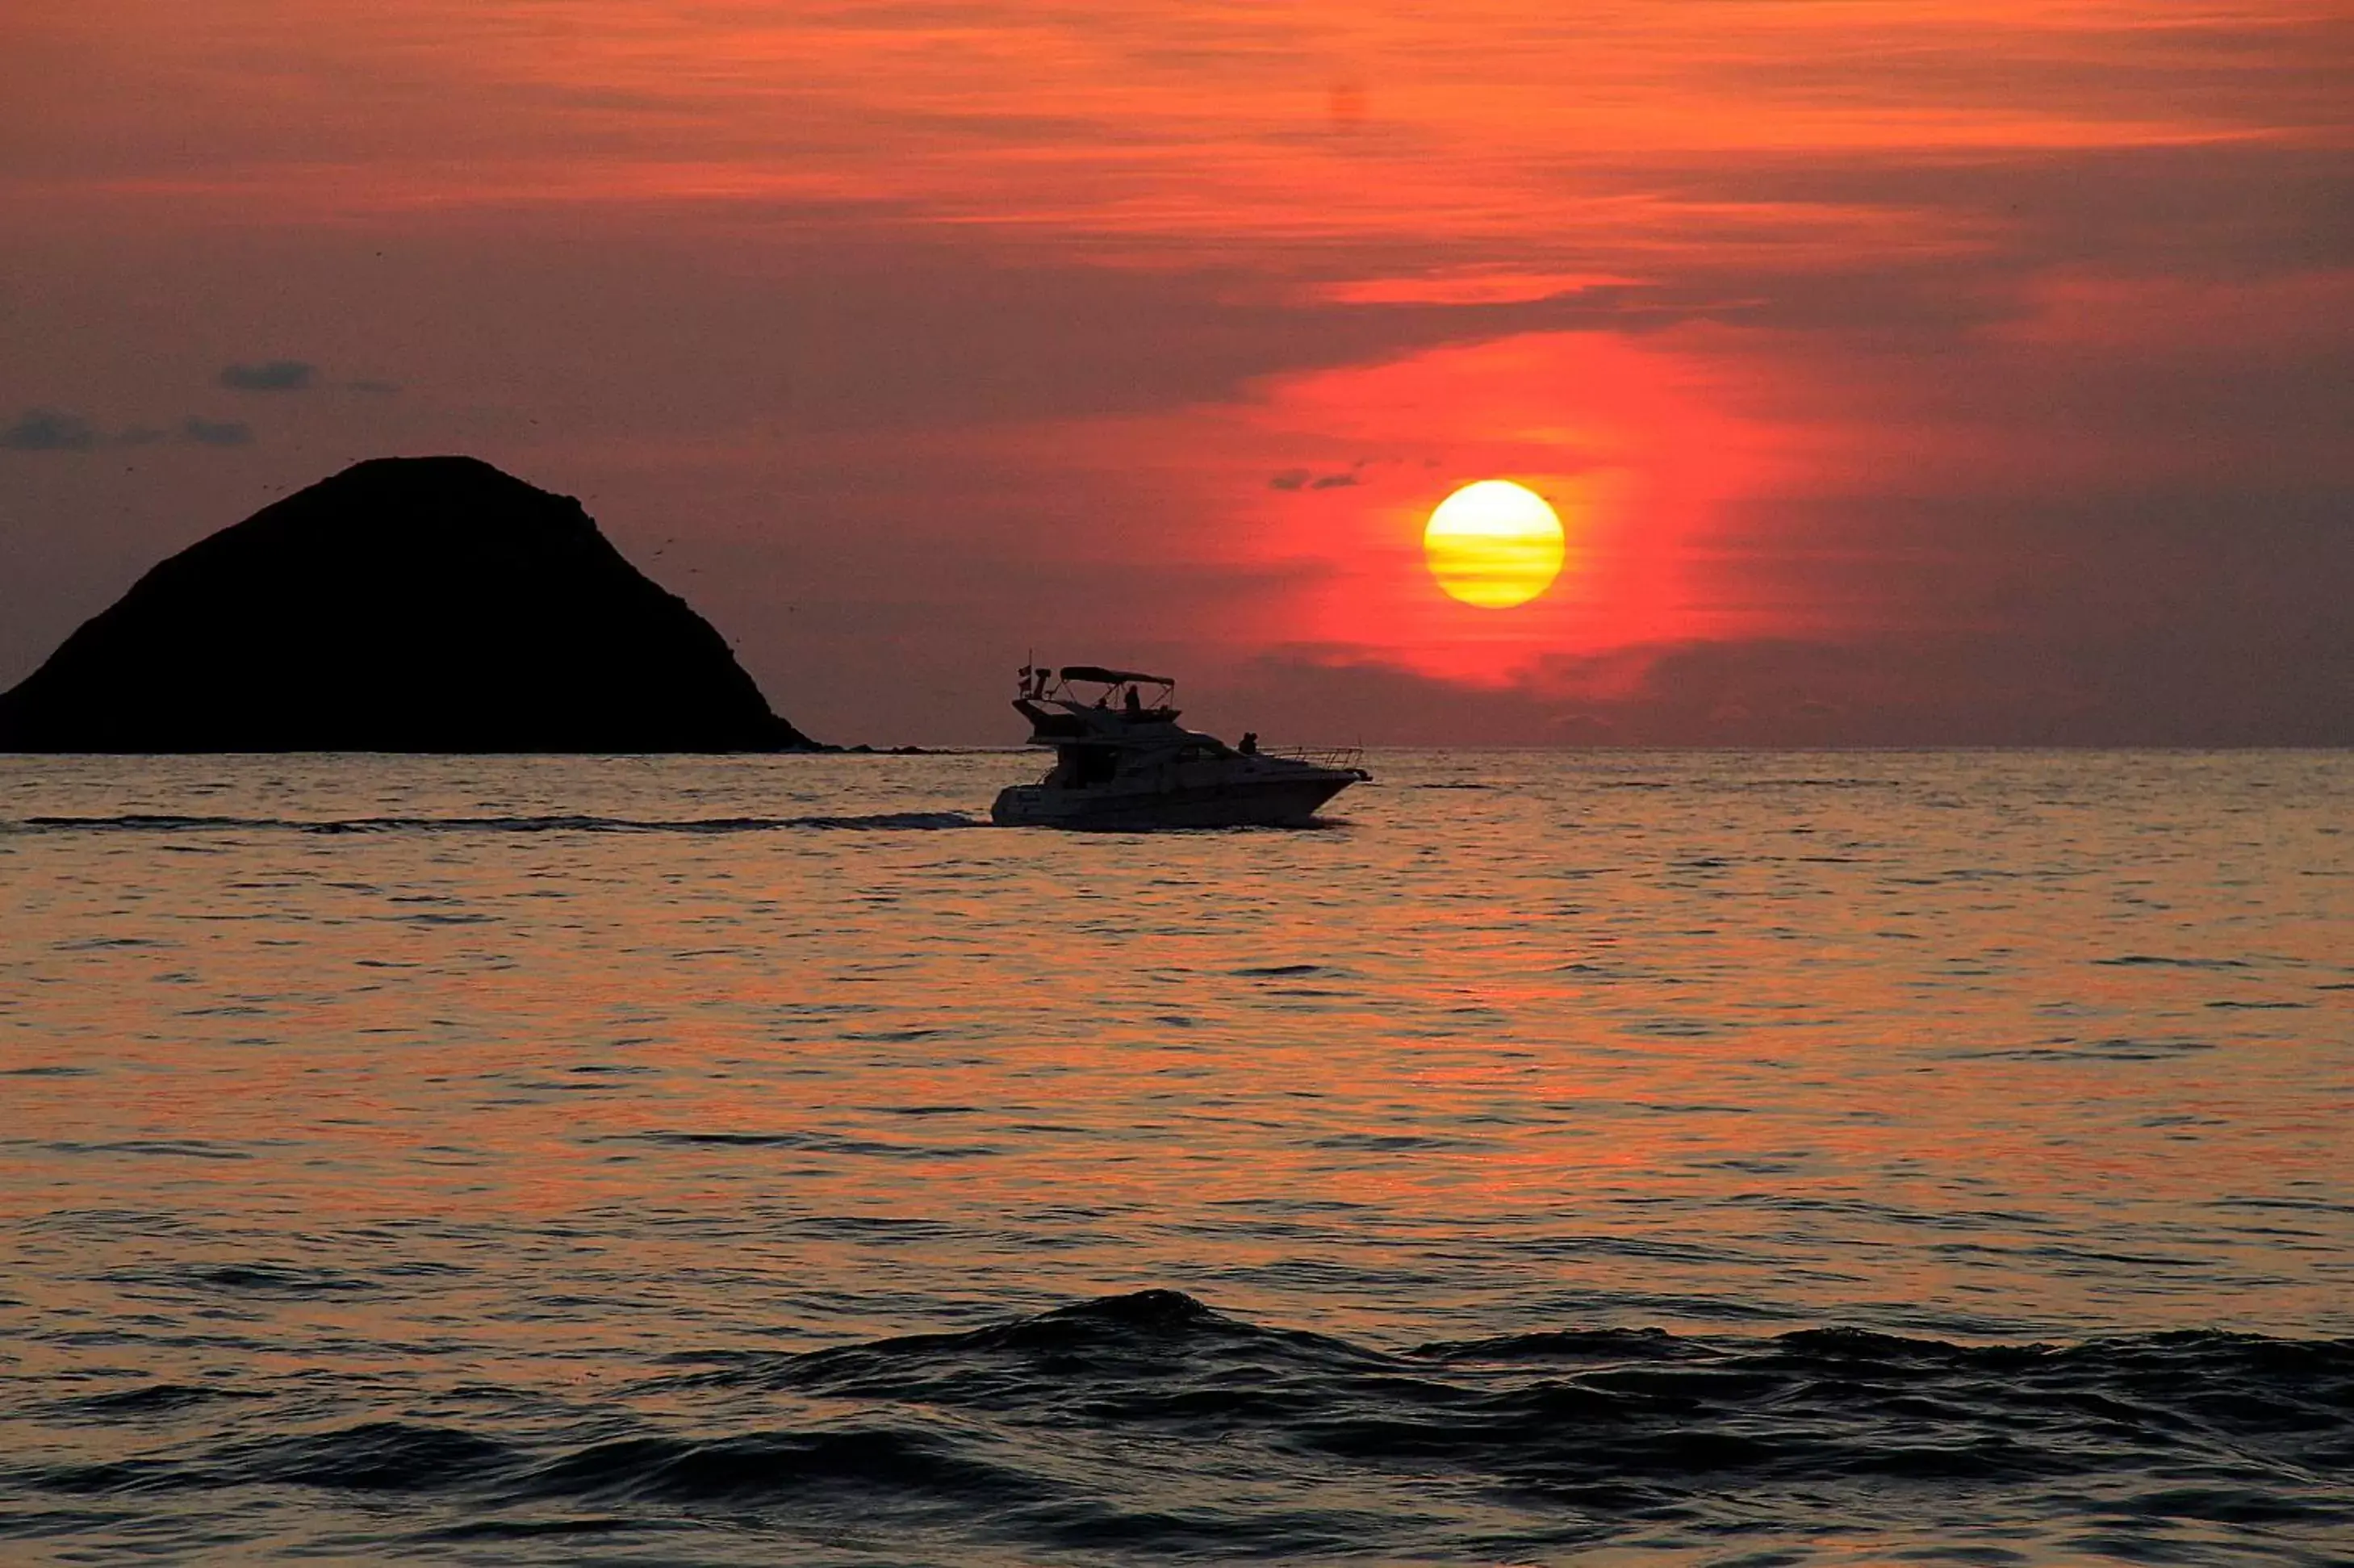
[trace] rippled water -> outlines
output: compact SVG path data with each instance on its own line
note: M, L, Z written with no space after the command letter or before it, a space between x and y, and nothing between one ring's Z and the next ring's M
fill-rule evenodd
M1092 837L981 828L992 790L1033 768L1017 758L0 759L0 1556L1009 1563L1304 1558L1467 1562L2354 1561L2354 758L2345 754L1389 754L1323 831Z

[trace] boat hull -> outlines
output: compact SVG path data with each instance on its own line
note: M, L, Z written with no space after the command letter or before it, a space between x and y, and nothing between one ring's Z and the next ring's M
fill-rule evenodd
M1010 787L1000 793L991 808L992 821L1001 826L1044 826L1084 831L1134 832L1182 829L1309 825L1319 809L1361 778L1361 774L1319 768L1299 777L1228 781L1158 789L1061 789L1034 785Z

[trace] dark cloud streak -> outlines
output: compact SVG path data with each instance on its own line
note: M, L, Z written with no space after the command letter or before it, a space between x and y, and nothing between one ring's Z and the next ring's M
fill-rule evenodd
M89 419L78 414L52 408L36 408L26 410L11 424L0 430L0 450L40 452L85 450L95 447L101 439Z
M190 443L217 448L242 447L252 443L253 433L249 426L242 421L214 421L192 415L181 421L180 431L182 439Z
M308 362L281 359L251 364L233 364L223 368L217 376L217 384L229 389L252 392L282 392L308 390L313 386L316 367Z

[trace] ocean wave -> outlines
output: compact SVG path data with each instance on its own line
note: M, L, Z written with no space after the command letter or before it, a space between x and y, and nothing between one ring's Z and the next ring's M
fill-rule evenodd
M160 1288L197 1293L243 1295L292 1298L365 1293L380 1287L375 1280L338 1271L265 1263L250 1263L105 1270L95 1277L111 1284L133 1289Z
M58 1401L54 1408L61 1414L106 1419L152 1416L228 1400L268 1398L266 1394L234 1389L168 1383L157 1383Z
M1040 1418L1076 1408L1114 1427L1223 1438L1251 1427L1284 1446L1357 1460L1412 1458L1501 1480L1700 1477L1738 1472L1785 1481L1928 1476L2035 1478L2110 1469L2133 1459L2264 1485L2340 1469L2354 1457L2354 1340L2295 1341L2216 1332L2157 1334L2068 1345L1962 1345L1850 1330L1805 1330L1766 1339L1678 1337L1658 1330L1552 1331L1384 1351L1310 1332L1257 1327L1174 1291L1152 1291L1091 1301L998 1327L739 1361L678 1379L681 1385L726 1386Z
M2155 1333L2064 1344L1963 1344L1839 1328L1763 1337L1674 1335L1657 1329L1555 1330L1387 1350L1241 1319L1172 1290L1105 1298L962 1332L917 1334L799 1352L673 1352L682 1364L551 1422L536 1391L513 1390L504 1423L488 1389L470 1390L466 1420L399 1414L299 1432L250 1431L90 1463L0 1470L0 1495L54 1510L57 1499L103 1496L126 1508L156 1492L234 1491L275 1510L301 1507L287 1491L430 1501L409 1539L529 1538L690 1528L722 1514L773 1546L888 1524L940 1544L925 1561L1021 1561L1025 1553L1077 1549L1132 1557L1356 1554L1490 1559L1616 1539L1720 1541L1836 1515L1845 1531L2067 1544L2096 1532L2128 1553L2166 1557L2186 1531L2233 1549L2199 1556L2305 1562L2354 1523L2354 1340L2295 1340L2220 1332ZM73 1415L111 1428L184 1429L217 1408L188 1390L164 1385L78 1403ZM274 1413L218 1403L218 1421L260 1424Z
M896 1493L902 1498L928 1496L958 1510L984 1496L1000 1503L1048 1496L1056 1489L1022 1468L988 1463L951 1435L882 1424L858 1424L808 1431L760 1432L699 1440L674 1436L630 1437L579 1449L518 1478L519 1489L532 1497L692 1503L737 1500L770 1502L811 1489Z

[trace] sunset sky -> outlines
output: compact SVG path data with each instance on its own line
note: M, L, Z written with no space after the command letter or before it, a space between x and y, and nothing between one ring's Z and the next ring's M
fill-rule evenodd
M80 0L8 9L0 28L0 683L13 683L157 558L364 456L462 450L582 501L631 559L714 620L788 718L833 741L1013 742L1012 673L1027 656L1166 666L1205 726L1297 741L1707 744L2354 743L2354 16L2340 0L1858 0L1429 5L958 0L803 5L730 0ZM1423 568L1423 520L1458 484L1500 476L1543 493L1564 520L1569 564L1552 591L1513 609L1457 604Z

